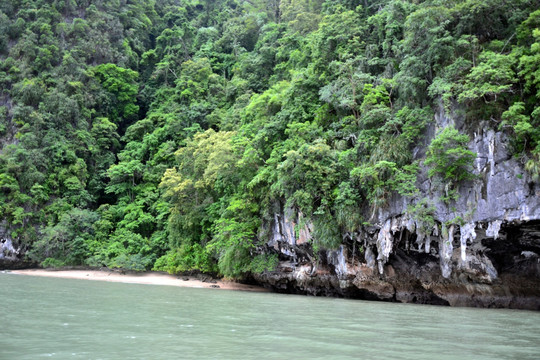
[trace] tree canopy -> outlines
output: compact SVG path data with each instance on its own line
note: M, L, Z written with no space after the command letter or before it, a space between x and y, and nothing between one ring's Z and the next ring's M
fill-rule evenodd
M250 0L138 0L124 1L4 0L0 4L0 226L27 251L31 259L49 265L81 265L164 270L172 272L198 270L236 277L274 267L277 257L263 248L269 236L262 231L280 203L313 226L313 246L332 249L343 243L343 234L369 222L371 213L386 206L391 196L417 197L416 178L420 166L428 167L430 176L440 178L450 190L470 178L468 170L476 155L468 149L466 131L485 119L493 129L510 134L513 154L521 160L534 182L540 178L540 10L537 0L456 0L450 1ZM429 147L426 160L412 155L439 107L464 109L467 125L464 129L442 128Z

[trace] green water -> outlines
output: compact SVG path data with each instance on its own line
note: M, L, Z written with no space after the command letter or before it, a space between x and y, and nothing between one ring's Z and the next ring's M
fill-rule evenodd
M540 312L438 307L257 293L114 283L34 277L0 273L0 359L37 359L42 358L65 359L540 359Z

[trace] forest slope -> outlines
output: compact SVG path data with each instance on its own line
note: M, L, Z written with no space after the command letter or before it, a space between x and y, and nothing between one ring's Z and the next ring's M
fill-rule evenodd
M388 210L397 196L410 206L402 210L421 220L423 234L431 237L434 227L444 231L466 224L471 214L459 213L449 219L433 218L433 208L455 209L477 178L477 153L471 145L478 131L508 138L507 150L520 168L518 183L535 191L540 177L540 7L534 0L325 1L321 0L244 1L146 0L5 0L0 5L0 233L4 245L2 257L24 257L46 266L77 265L118 267L135 270L159 269L174 273L194 270L238 278L271 270L292 253L271 246L277 215L295 220L292 231L301 237L306 228L309 262L320 263L326 250L347 249L365 260L367 248L351 236L377 225L377 214ZM435 120L441 111L460 121L442 122ZM427 193L420 180L428 179L434 190ZM379 248L377 258L385 262L390 254ZM528 219L540 219L537 208Z

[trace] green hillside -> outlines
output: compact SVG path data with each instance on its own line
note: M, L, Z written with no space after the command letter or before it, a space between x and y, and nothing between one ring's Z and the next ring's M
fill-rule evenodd
M0 5L0 225L11 239L25 249L28 258L45 266L79 265L116 267L135 270L163 269L172 273L194 270L235 278L274 267L278 256L265 247L269 236L264 230L280 205L292 209L313 226L313 248L332 249L343 243L343 234L368 223L371 214L384 207L395 194L420 200L424 198L415 185L419 168L425 165L447 195L440 200L450 205L457 195L456 186L469 178L475 154L467 149L470 134L449 127L432 140L424 159L414 158L412 149L424 140L424 132L441 105L448 110L460 108L471 129L481 120L512 136L512 151L536 182L540 175L540 4L534 0L281 0L1 0Z

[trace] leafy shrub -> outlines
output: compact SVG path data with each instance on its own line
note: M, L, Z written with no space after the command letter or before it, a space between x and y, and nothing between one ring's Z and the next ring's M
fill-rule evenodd
M163 256L157 259L152 270L161 271L165 271L171 274L176 274L188 271L195 270L203 272L214 272L215 270L211 257L207 250L198 244L190 245L184 244L179 248L175 249L168 252Z
M453 127L446 127L434 138L429 146L424 164L429 167L428 174L430 178L438 177L442 182L446 196L443 200L447 202L452 199L456 200L456 185L462 181L474 179L475 175L472 172L473 163L477 154L467 149L467 145L469 141L469 137L465 134L461 134Z
M42 267L47 268L51 268L55 269L60 268L66 265L64 261L58 259L52 258L46 258L41 264Z
M152 258L143 256L140 254L126 254L124 253L113 259L108 263L108 267L113 268L119 268L136 271L143 271L148 270L152 262Z
M268 271L273 271L277 267L278 263L278 258L276 254L261 254L256 256L251 260L250 269L252 273L262 273Z
M414 206L412 205L408 206L407 213L415 220L418 227L416 231L420 234L430 235L435 225L435 220L434 215L436 210L434 206L430 204L427 198L423 198L423 199L417 202Z

